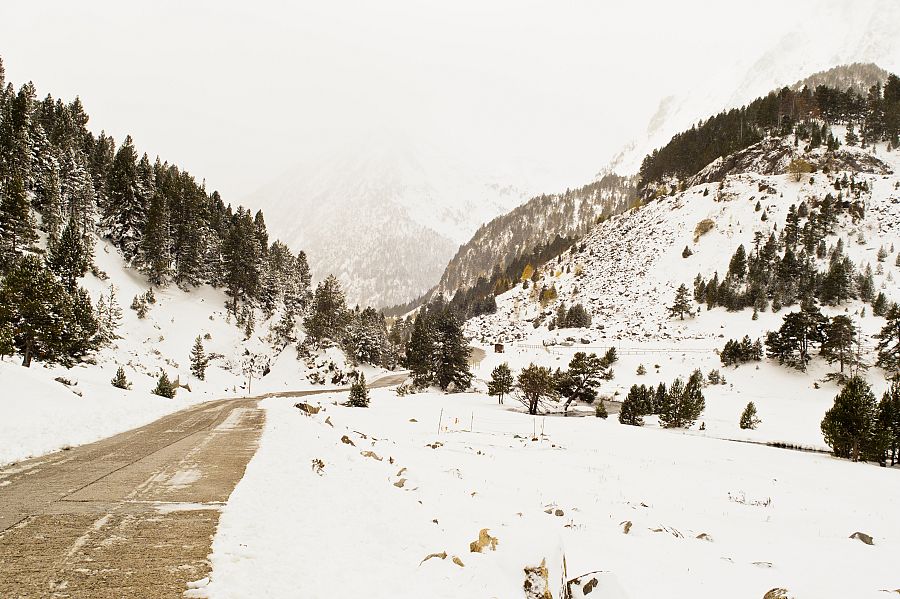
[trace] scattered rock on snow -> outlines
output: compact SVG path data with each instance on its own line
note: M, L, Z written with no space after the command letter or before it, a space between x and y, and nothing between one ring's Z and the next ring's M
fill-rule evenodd
M453 563L461 567L465 567L464 563L462 561L458 556L454 556L452 559Z
M361 451L360 454L364 457L374 459L377 461L382 461L382 458L374 452L366 450L367 451Z
M623 527L623 533L628 535L632 527L632 522L630 521L625 521L619 524Z
M443 560L447 558L447 554L446 551L443 551L439 553L433 553L426 556L420 563L420 565L425 562L433 558L438 558Z
M783 588L773 588L764 595L762 599L791 599L791 597L788 590Z
M347 435L343 435L341 438L341 442L348 445L355 446L353 442Z
M683 535L676 529L669 527L664 527L659 528L655 528L648 529L652 532L657 533L661 533L663 532L668 533L677 538L683 538Z
M706 533L699 533L695 538L697 539L706 541L711 542L713 541L712 537Z
M313 415L318 414L321 409L321 406L315 406L303 402L299 402L293 405L306 415Z
M874 541L873 537L865 533L858 531L854 533L848 538L859 540L867 545L874 545Z
M548 571L546 565L546 559L543 559L539 566L524 567L525 579L523 587L525 599L553 599L552 594L549 588Z
M406 478L402 478L397 481L393 483L394 486L399 488L403 488L406 482Z
M478 539L470 543L470 552L482 553L485 548L490 548L491 551L495 551L499 541L497 537L494 537L489 534L489 529L485 528L480 530Z

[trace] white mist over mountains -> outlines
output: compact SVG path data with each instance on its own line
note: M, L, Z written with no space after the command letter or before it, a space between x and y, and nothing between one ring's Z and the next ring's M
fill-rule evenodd
M410 300L435 284L452 253L483 223L534 195L586 184L604 167L633 173L645 153L698 119L839 63L873 60L888 70L899 70L900 2L890 0L729 3L693 0L683 2L559 3L514 0L442 2L428 0L304 2L266 0L251 4L162 0L148 7L106 0L76 6L60 0L6 6L0 24L0 47L9 80L18 83L32 77L42 85L38 91L68 98L80 95L92 117L91 129L105 129L119 140L132 133L139 149L186 167L229 202L263 209L271 234L308 253L317 278L334 271L346 286L351 301L384 305ZM49 51L28 51L38 42Z

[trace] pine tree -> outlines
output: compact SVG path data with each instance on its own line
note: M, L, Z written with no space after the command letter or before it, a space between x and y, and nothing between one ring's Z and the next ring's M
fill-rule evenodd
M564 411L566 411L572 402L578 401L590 404L596 400L597 390L600 385L602 375L605 368L601 359L595 354L588 354L584 352L576 352L569 364L564 383L560 388L561 395L565 396Z
M435 351L435 343L431 320L423 307L416 315L411 334L406 349L406 365L410 369L414 384L421 387L430 386L434 381L432 358Z
M70 365L74 359L82 357L94 347L96 342L97 325L89 298L83 290L76 290L75 294L70 294L42 264L37 257L28 255L18 259L0 285L0 326L7 326L12 329L15 346L23 355L23 366L30 366L32 359L36 359Z
M705 400L702 393L703 376L699 371L695 371L689 378L686 385L680 378L674 381L668 390L663 405L659 407L660 423L666 428L690 428L705 408Z
M568 328L586 328L590 327L592 320L590 315L581 303L579 303L572 306L568 311L566 315L566 322L565 326Z
M888 320L881 330L875 337L878 341L876 348L878 357L876 363L877 366L895 375L900 372L900 308L895 303L888 310L884 317Z
M101 294L96 307L96 311L99 329L98 330L98 339L101 344L106 344L116 339L120 338L116 332L121 323L122 317L122 310L118 303L115 286L110 286L108 296Z
M59 277L70 292L76 288L78 279L85 275L90 264L89 257L86 252L81 237L71 221L63 231L59 241L51 246L47 261L49 269Z
M360 373L356 380L352 383L347 404L348 406L355 407L361 407L365 408L369 406L369 397L364 374Z
M8 322L0 323L0 361L6 356L12 356L15 352L15 347L12 324Z
M124 371L123 367L119 366L116 374L111 381L112 386L125 390L130 390L132 386L130 382L127 380L125 371Z
M176 393L176 389L165 372L162 371L155 388L151 392L156 395L168 398L174 398Z
M692 304L689 292L687 287L685 284L681 284L677 290L675 300L673 305L669 307L670 317L679 316L681 320L684 320L684 314L692 315Z
M895 380L884 394L878 405L876 420L876 445L873 449L871 458L877 460L883 465L895 466L900 460L900 381Z
M820 344L824 341L825 335L824 331L827 320L812 302L806 301L800 311L788 314L784 317L782 325L778 331L768 332L766 339L766 346L769 357L778 359L780 364L790 366L804 372L810 360L810 352L813 344Z
M137 255L146 222L146 200L139 189L137 156L131 136L127 136L123 143L115 154L107 179L108 201L104 218L107 234L121 250L127 260L131 260Z
M161 193L155 192L152 197L140 247L142 269L146 274L150 283L154 285L165 285L171 273L171 247L169 213L166 199Z
M730 261L728 275L739 281L743 281L746 275L747 267L747 256L743 244L740 244Z
M7 184L0 188L0 265L10 263L17 254L30 247L37 239L36 224L32 215L30 206L26 196L24 183L21 177L13 177Z
M642 426L644 422L642 417L647 406L647 388L643 386L633 385L626 396L622 404L618 418L620 423L633 426Z
M854 342L859 331L852 319L843 315L833 317L825 326L823 339L820 350L821 354L829 364L838 362L840 369L838 375L843 377L845 366L852 365L854 358Z
M821 429L826 442L832 449L835 456L857 461L864 457L873 433L876 415L876 401L867 382L859 376L852 376L835 399L833 407L827 411L821 423Z
M517 389L519 393L519 400L527 409L529 414L536 415L544 402L556 397L556 393L553 372L548 368L531 364L520 372L517 378Z
M751 400L747 405L741 415L739 425L741 429L755 429L761 422L757 415L757 410L755 405Z
M319 284L315 292L309 314L305 320L305 325L307 336L318 345L325 339L341 341L350 316L345 303L344 294L339 282L333 275L329 275L326 279Z
M205 380L205 373L208 363L208 359L205 353L201 337L197 336L190 355L191 368L191 372L198 380Z
M435 328L436 335L435 380L442 390L447 390L451 385L458 391L465 390L471 382L472 375L469 364L470 350L463 334L461 323L450 310L446 309L438 317Z
M491 396L498 396L498 404L503 404L503 400L504 396L512 392L514 385L514 381L512 373L509 367L508 363L504 362L493 369L491 375L491 379L488 383L488 394Z
M886 296L883 292L879 292L872 304L873 310L873 314L876 316L884 316L888 309L888 304Z

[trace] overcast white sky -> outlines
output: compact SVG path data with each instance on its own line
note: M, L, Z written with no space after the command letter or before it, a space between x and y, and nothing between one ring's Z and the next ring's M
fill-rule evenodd
M811 6L811 1L758 0L751 3L695 0L598 2L507 0L332 0L313 2L258 1L235 3L219 1L77 2L67 1L4 2L0 14L0 50L11 82L35 81L40 95L48 93L68 99L80 95L91 117L90 127L121 137L130 132L140 149L181 165L224 193L226 200L237 201L314 151L353 144L363 131L388 135L399 131L457 151L478 152L486 157L567 162L575 173L594 173L613 150L644 124L663 96L679 91L771 42Z

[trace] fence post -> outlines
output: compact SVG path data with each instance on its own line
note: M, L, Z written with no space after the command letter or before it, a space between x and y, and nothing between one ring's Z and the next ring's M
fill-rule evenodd
M441 408L437 430L437 434L440 434L440 431L442 419L443 408Z

